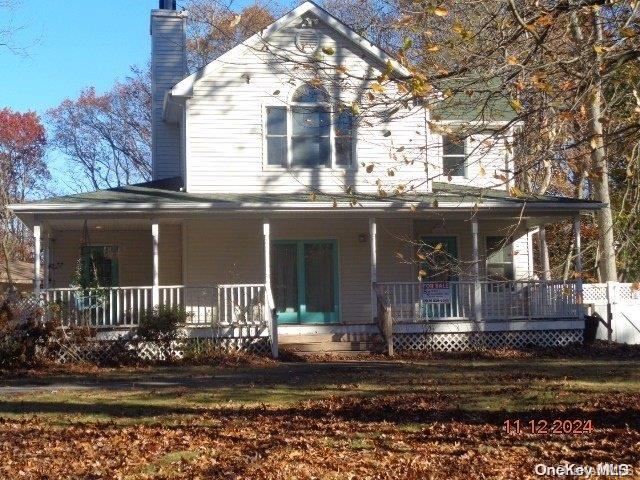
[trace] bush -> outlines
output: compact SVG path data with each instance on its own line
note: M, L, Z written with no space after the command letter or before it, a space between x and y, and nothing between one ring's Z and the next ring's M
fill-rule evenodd
M173 360L175 357L175 346L184 336L183 328L187 322L188 315L184 309L176 307L172 307L160 306L146 311L142 314L139 325L136 331L136 338L141 342L149 343L156 347L159 351L160 357L165 360Z
M0 297L0 367L14 367L24 365L32 365L39 362L45 354L46 347L59 321L55 316L45 315L46 311L34 297L26 296L14 290L7 292Z

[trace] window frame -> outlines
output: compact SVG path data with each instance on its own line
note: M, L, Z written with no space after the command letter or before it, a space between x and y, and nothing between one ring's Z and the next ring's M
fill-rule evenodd
M451 138L452 135L440 134L440 150L441 166L442 174L454 178L459 178L467 179L468 177L469 144L470 138L469 136L465 136L462 140L464 151L464 155L445 155L444 148L445 138ZM452 158L458 158L462 157L463 161L462 162L463 175L449 175L445 168L445 157Z
M81 245L80 252L79 261L81 265L84 263L83 249L87 248L91 250L96 249L102 249L104 253L107 249L112 249L116 252L117 258L116 257L115 277L113 274L113 265L111 273L113 285L107 286L102 286L99 288L112 288L121 286L121 255L121 245L98 243L89 243L91 244Z
M484 263L485 265L485 276L487 280L494 283L511 282L516 280L516 273L514 253L513 241L510 237L503 235L486 234L484 237L485 259ZM501 238L503 242L510 242L504 247L509 247L508 255L510 256L510 261L506 261L497 263L489 261L490 254L488 242L490 238ZM510 265L514 278L502 280L489 279L489 264L502 265Z
M357 170L356 148L358 123L357 117L352 114L351 137L351 161L349 166L341 166L337 164L336 139L336 120L339 114L336 110L335 106L328 102L309 103L303 102L293 102L292 98L299 89L306 84L302 83L295 86L290 93L287 103L277 102L267 102L262 104L262 142L263 170L268 171L311 171L316 170L339 171L353 171ZM293 132L293 107L312 108L326 108L329 114L330 122L329 138L330 142L330 166L320 165L312 166L292 165L293 150L292 146ZM268 160L267 109L275 107L286 108L286 136L287 154L283 165L269 165Z

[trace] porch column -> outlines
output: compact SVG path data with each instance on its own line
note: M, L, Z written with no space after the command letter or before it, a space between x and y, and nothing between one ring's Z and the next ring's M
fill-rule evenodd
M41 227L39 224L35 224L33 228L34 242L34 293L38 300L40 299L41 291L40 279L41 275L41 263L40 265L41 257Z
M473 298L474 318L478 323L482 318L482 294L480 280L480 273L479 264L480 260L479 255L479 235L478 220L475 214L471 220L472 248L472 269L474 281L474 293Z
M152 224L152 254L153 258L152 267L152 306L155 307L159 306L160 302L159 287L159 225L155 220Z
M581 219L579 213L574 219L573 226L575 247L576 251L574 267L576 274L576 295L580 308L583 304L583 285L582 272L583 266L582 261L581 238ZM582 310L578 311L582 314Z
M370 273L371 277L371 316L373 322L377 315L377 297L375 289L373 288L375 283L377 283L377 223L375 218L369 218L370 253L371 271Z
M274 314L275 307L273 298L271 276L271 247L270 224L266 218L263 222L263 237L264 242L263 246L264 252L265 284L264 315L269 324L269 329L271 337L271 352L273 358L278 358L279 349L278 344L278 332L277 315Z
M539 243L541 259L542 277L543 281L549 281L551 278L548 249L546 238L546 230L545 226L541 226L538 233L539 237Z
M43 285L45 290L49 289L50 285L50 233L47 231L45 238L44 252L43 279Z
M272 294L271 289L271 269L270 246L271 241L270 238L270 224L268 220L264 220L263 223L264 250L265 274L265 286L268 292Z

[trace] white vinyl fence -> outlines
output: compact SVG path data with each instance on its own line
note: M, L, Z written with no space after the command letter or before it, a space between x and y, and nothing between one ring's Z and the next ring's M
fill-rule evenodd
M597 339L610 340L621 343L632 344L640 344L640 284L612 282L583 285L583 301L591 313L595 313L601 317L604 323L599 324L597 332Z

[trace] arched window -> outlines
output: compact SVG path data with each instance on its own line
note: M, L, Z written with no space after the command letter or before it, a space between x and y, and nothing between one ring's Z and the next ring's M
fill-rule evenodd
M266 133L267 165L300 168L322 167L327 168L350 168L353 164L353 129L354 123L350 110L332 108L326 90L305 83L294 91L289 106L266 106Z
M308 84L304 84L296 90L292 96L292 103L303 103L307 104L312 103L328 103L328 95L323 89L319 88L313 86Z

